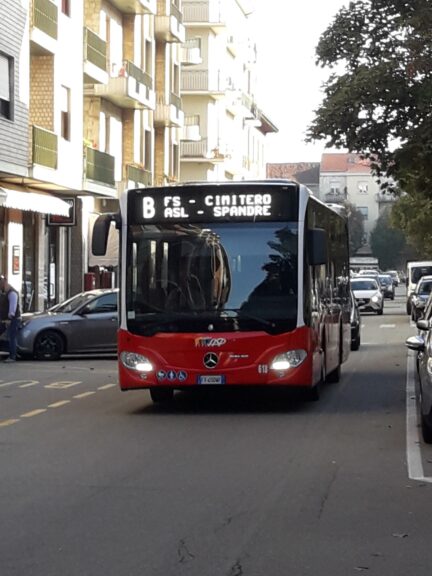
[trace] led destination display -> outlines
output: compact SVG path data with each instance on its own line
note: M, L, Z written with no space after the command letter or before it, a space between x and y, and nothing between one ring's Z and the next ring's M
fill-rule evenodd
M206 222L229 221L279 221L296 219L298 202L298 191L295 185L279 185L251 186L243 185L231 186L227 185L213 186L204 185L198 189L192 186L137 190L129 192L129 215L133 221L142 223L161 222Z

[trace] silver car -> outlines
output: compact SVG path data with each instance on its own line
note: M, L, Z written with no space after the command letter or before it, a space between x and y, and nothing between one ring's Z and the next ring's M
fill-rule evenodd
M98 289L77 294L63 303L57 305L42 313L27 313L22 315L22 328L18 331L17 346L19 356L31 356L40 360L56 360L63 354L106 353L117 353L117 338L118 318L117 307L118 289Z

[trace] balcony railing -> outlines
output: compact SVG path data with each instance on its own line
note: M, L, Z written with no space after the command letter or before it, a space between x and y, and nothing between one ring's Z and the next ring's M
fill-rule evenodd
M58 150L58 138L55 133L33 125L32 134L32 155L33 163L55 169L57 168Z
M328 203L342 203L346 201L346 195L343 193L333 193L329 192L324 194L324 201Z
M389 192L380 192L376 193L375 198L378 203L390 203L395 202L399 198L393 194Z
M142 168L132 165L127 165L126 170L127 181L128 180L137 184L141 184L147 187L152 185L152 175L151 171L146 170Z
M219 162L225 160L227 156L223 152L218 146L212 147L210 150L208 139L206 138L196 142L181 141L181 159L190 159L205 160L209 162Z
M224 95L225 91L229 88L227 78L219 73L210 75L209 70L183 70L181 78L181 91L184 92L211 93Z
M37 28L56 40L57 39L58 21L58 7L50 0L33 0L33 26Z
M107 68L107 43L95 33L86 27L84 30L84 61L85 59L105 72Z
M183 0L182 6L183 14L183 19L186 25L201 24L199 25L207 24L212 27L224 27L226 24L226 18L220 0Z
M85 175L86 179L98 182L111 186L115 186L114 168L115 170L115 158L108 154L86 146L85 151Z

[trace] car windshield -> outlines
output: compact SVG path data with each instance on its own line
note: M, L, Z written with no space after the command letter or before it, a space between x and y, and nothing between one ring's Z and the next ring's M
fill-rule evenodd
M421 267L414 267L411 272L411 280L413 283L417 283L420 279L423 276L432 274L432 266L425 266Z
M381 285L388 285L392 284L392 278L389 276L380 276L379 279Z
M359 280L355 279L357 280L352 280L351 283L352 290L356 291L363 290L378 290L378 286L375 280L369 279Z
M208 324L230 330L274 329L288 329L295 325L297 314L298 275L297 271L298 245L298 223L255 223L248 224L216 223L209 225L185 225L131 226L128 243L131 265L127 275L127 314L129 330L141 332L148 326L158 326L161 331L195 331L208 328Z
M80 307L94 299L95 295L90 293L81 293L76 295L62 303L58 304L54 306L48 310L49 312L60 313L69 313L73 312Z
M418 288L416 291L418 294L427 295L431 293L432 287L432 280L427 280L429 281L421 281L418 286Z

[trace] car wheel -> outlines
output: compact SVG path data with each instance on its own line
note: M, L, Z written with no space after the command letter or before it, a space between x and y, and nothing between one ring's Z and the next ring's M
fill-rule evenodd
M407 315L411 315L411 304L407 302L406 309L406 311Z
M351 350L354 351L358 350L360 347L361 339L360 334L357 334L356 338L351 342Z
M383 306L377 311L377 315L383 315L384 306Z
M425 443L432 444L432 426L430 421L428 417L422 414L421 417L421 426L423 439Z
M34 346L34 357L39 360L56 360L60 358L65 348L64 342L62 336L58 333L52 330L48 330L39 334L36 339Z
M150 389L150 395L153 402L157 404L161 404L168 403L172 401L174 394L174 390L171 388L155 387Z

